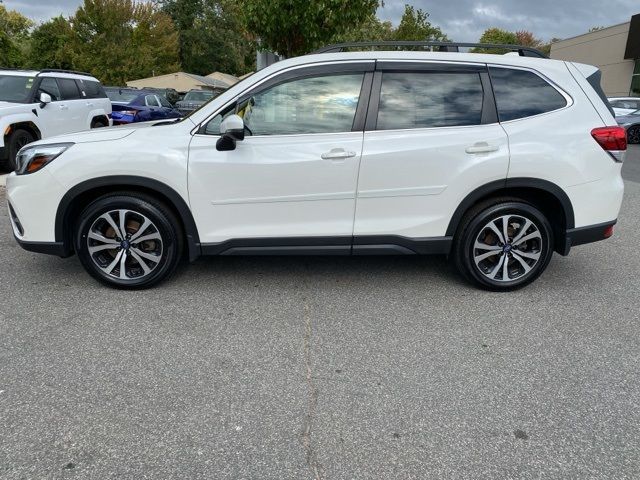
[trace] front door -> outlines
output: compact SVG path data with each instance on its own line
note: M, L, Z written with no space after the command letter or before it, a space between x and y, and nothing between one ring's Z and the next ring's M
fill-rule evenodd
M325 73L303 68L267 82L225 108L200 129L191 141L189 159L189 188L190 200L202 243L214 244L236 239L271 239L321 237L343 238L345 245L350 245L355 211L355 194L363 140L363 117L368 99L368 88L363 88L372 77L364 72L373 69L373 61L344 68L338 73ZM231 151L216 151L222 117L234 112L243 117L246 129L245 140L237 142L236 149Z

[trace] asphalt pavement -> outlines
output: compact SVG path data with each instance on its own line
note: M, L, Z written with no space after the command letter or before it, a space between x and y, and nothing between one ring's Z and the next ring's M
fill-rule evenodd
M526 289L506 294L482 292L466 285L442 258L379 257L333 258L205 258L183 269L170 282L147 292L121 292L100 286L86 275L75 257L64 260L22 251L13 240L5 208L0 209L0 479L285 479L476 478L640 478L640 275L640 148L635 147L625 164L626 196L614 238L574 249L569 257L555 256L543 277Z

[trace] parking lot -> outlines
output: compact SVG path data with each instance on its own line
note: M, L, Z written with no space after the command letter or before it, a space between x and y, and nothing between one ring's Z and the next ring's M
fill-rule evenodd
M5 208L0 217L0 479L83 478L170 479L551 478L638 478L640 474L640 387L638 380L640 365L640 148L634 147L625 165L626 197L613 239L576 248L569 257L555 256L543 277L528 288L509 294L485 293L463 283L443 258L380 257L330 258L203 258L183 269L170 281L151 291L125 292L103 288L85 274L76 258L66 260L24 252L13 240Z

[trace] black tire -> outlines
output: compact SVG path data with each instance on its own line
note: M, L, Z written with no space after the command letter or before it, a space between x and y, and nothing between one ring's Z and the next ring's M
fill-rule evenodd
M27 130L23 129L16 129L9 136L7 144L7 149L8 157L5 159L0 161L0 168L3 170L13 171L17 167L15 162L17 154L22 147L36 140L33 134Z
M104 119L100 118L96 119L92 122L92 128L103 128L108 126L108 124Z
M496 198L482 203L471 209L462 220L454 240L453 254L456 267L467 280L481 288L494 291L508 291L524 287L539 277L547 267L552 257L554 241L552 227L543 213L532 205L516 198ZM523 242L517 236L527 224L526 220L532 222L520 238L534 238ZM506 222L509 237L506 242L500 242L504 232L502 228ZM498 234L488 227L493 221L498 230ZM478 262L484 253L491 256ZM507 222L501 219L511 215ZM508 263L505 271L503 261ZM515 238L519 245L512 243ZM484 247L477 248L479 243Z
M636 125L631 127L627 130L627 135L628 143L631 144L640 144L640 125Z
M104 284L121 289L141 289L151 287L167 279L173 274L181 259L184 241L180 224L170 209L153 197L135 192L119 192L101 197L87 206L80 216L75 229L75 249L82 264L89 274ZM129 212L124 214L126 237L119 235L120 228L114 229L104 215L108 215L118 228L120 224L120 211ZM136 243L136 235L147 219L151 225L138 234L140 239L155 235L160 238ZM142 259L146 269L139 262L141 254L153 257L153 261ZM102 235L108 242L93 239L95 233ZM121 259L125 257L124 278L121 274ZM89 250L101 246L107 247L96 253ZM112 264L112 269L107 271Z

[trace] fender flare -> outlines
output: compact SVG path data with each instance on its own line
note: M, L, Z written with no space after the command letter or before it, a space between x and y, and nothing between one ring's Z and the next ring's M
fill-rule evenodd
M454 236L458 228L460 222L465 213L476 203L481 199L495 192L506 190L521 188L532 188L542 190L552 195L559 201L562 206L567 230L574 228L575 224L575 220L574 211L570 199L564 190L556 184L542 179L523 177L517 177L494 181L479 187L474 190L464 198L455 211L450 221L446 232L446 236Z
M201 255L200 240L196 224L190 209L183 197L170 186L160 181L144 177L124 175L116 175L96 178L84 181L71 188L62 198L57 209L55 223L55 241L64 244L65 252L71 255L72 247L72 241L66 229L70 207L76 198L91 190L107 187L114 190L130 188L142 188L147 191L155 192L168 199L177 214L183 225L190 261L194 261Z

